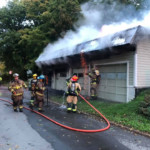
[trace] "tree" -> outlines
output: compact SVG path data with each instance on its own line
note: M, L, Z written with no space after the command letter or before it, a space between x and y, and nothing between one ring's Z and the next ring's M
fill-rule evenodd
M18 70L22 71L23 69L22 65L24 64L24 57L21 57L22 51L20 45L18 45L20 38L21 34L18 31L21 29L27 28L26 27L24 23L26 20L26 14L25 7L19 3L20 2L16 0L16 1L8 3L7 7L2 7L4 8L0 9L0 44L1 56L1 60L5 63L7 71L11 69L15 70L14 71Z
M34 62L39 55L47 44L56 40L61 36L63 36L68 30L73 29L73 24L77 21L79 16L81 15L80 10L80 6L78 0L15 0L9 2L7 6L1 9L0 10L0 48L2 56L1 55L1 60L5 62L6 70L12 70L17 72L23 75L29 69L34 70L35 66L35 62Z
M34 27L38 27L40 30L44 32L48 39L49 38L51 40L55 40L67 31L73 28L73 24L77 21L81 14L80 11L80 6L78 0L44 0L46 1L40 0L23 0L25 8L26 6L27 13L27 17L29 20L33 20L34 24Z
M20 5L18 1L12 2L10 1L7 6L8 7L4 7L0 9L0 33L7 32L7 30L12 30L19 31L17 30L21 29L25 28L24 22L26 21L26 14L25 7L21 5Z
M5 67L4 63L2 62L0 62L0 76L4 73Z

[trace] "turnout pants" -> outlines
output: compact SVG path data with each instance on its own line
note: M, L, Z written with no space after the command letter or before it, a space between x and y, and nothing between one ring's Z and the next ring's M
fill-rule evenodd
M67 98L67 110L69 111L73 110L72 111L76 112L77 110L77 103L78 101L77 96L73 96L69 95Z
M91 97L92 99L96 99L97 97L97 92L98 84L95 84L91 83L91 90L90 88Z
M34 106L35 100L35 91L31 91L31 96L30 105Z
M13 104L14 111L15 109L16 111L18 106L20 110L21 109L23 108L23 95L18 95L20 96L12 96Z
M41 96L36 94L36 102L35 100L34 104L37 104L39 108L37 109L42 110L44 102L44 96Z

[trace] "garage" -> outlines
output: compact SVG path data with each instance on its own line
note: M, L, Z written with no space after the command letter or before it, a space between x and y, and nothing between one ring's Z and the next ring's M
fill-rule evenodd
M127 64L126 63L124 64L103 65L99 65L97 66L100 71L101 77L100 86L99 84L98 93L98 97L102 98L102 99L114 101L119 102L126 102L127 98Z
M39 58L36 62L39 67L42 67L43 72L48 73L47 69L51 68L52 72L51 87L52 89L61 90L65 89L65 78L71 76L71 74L76 73L79 77L79 82L82 88L81 94L85 96L90 96L90 78L83 73L90 71L95 65L99 69L101 76L101 82L97 90L97 96L102 99L110 101L126 103L134 99L141 90L150 87L150 66L149 68L150 60L149 58L150 54L149 48L150 49L149 35L145 35L147 28L140 26L132 28L122 31L116 33L110 36L110 40L107 36L96 39L78 44L72 51L73 53L65 56L61 54L58 58L54 59L45 60L44 55L40 57L39 55L40 61ZM84 58L87 66L86 70L81 64L81 54L84 54ZM108 38L107 45L103 44ZM61 73L65 70L67 75ZM59 69L62 68L62 70Z

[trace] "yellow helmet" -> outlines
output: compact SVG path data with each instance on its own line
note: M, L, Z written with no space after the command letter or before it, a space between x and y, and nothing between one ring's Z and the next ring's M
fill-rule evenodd
M95 73L97 76L100 75L99 70L95 70Z
M37 74L33 74L33 77L37 77Z

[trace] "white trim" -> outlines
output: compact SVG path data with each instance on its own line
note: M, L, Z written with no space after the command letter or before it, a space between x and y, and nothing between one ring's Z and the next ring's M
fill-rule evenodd
M140 88L150 88L150 86L140 86L136 87L137 89Z
M72 73L72 67L71 69L69 66L68 77L71 77Z
M126 71L127 74L126 79L126 102L129 102L129 90L128 92L129 88L129 61L118 61L116 62L106 63L94 64L94 68L96 66L100 66L111 65L124 64L128 65L127 66L127 71L126 69L127 73Z
M116 61L118 62L105 63L98 64L94 64L94 68L96 65L108 65L121 64L125 64L129 62L130 61Z
M127 82L126 80L127 91L126 102L129 102L129 61L127 61Z
M134 88L134 85L128 85L129 88Z
M53 72L54 82L53 86L55 86L52 88L56 89L56 78L55 69Z
M134 86L137 87L137 53L135 53L134 58L134 71L133 76L134 82Z

